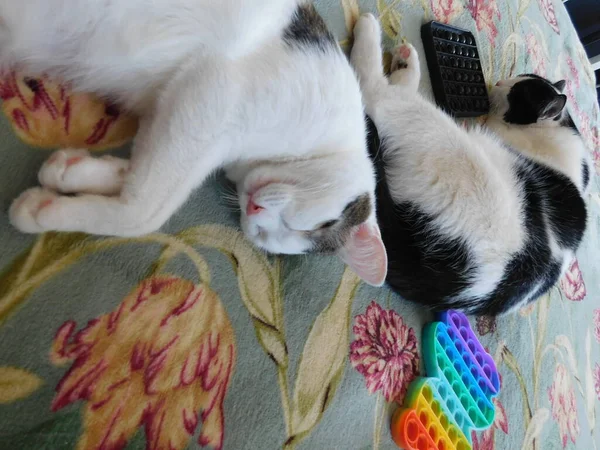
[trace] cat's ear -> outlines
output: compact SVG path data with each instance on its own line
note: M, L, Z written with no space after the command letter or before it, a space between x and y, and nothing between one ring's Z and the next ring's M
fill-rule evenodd
M548 119L557 117L563 110L566 104L567 98L565 94L561 94L554 97L543 109L541 113L540 118L544 119Z
M564 90L566 85L566 81L564 80L560 80L553 85L558 91L562 93Z
M375 224L367 223L363 223L356 229L348 240L345 246L338 252L338 256L361 278L367 283L374 286L381 286L385 281L387 273L387 255L385 247L381 238L379 227Z

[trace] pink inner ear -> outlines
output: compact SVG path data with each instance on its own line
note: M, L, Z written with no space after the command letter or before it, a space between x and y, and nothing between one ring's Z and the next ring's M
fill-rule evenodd
M385 281L387 273L387 256L385 248L383 244L378 226L365 223L358 227L339 254L342 260L360 277L369 284L376 286L381 286Z

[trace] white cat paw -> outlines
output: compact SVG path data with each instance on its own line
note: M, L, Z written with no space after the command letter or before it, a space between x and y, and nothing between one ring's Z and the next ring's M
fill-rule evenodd
M87 150L79 149L66 149L54 152L48 160L42 166L38 174L38 178L41 185L47 188L66 193L71 193L78 192L76 188L79 183L77 171L75 166L83 161L87 158L91 158ZM80 181L85 182L85 180Z
M58 194L42 188L37 187L29 189L21 194L18 198L14 200L9 210L9 219L12 225L19 230L25 233L40 233L49 230L45 226L39 223L38 219L41 212L48 208L52 208L52 206L59 198Z
M419 67L419 61L418 54L415 48L410 44L402 44L394 50L391 66L391 72L402 69L410 69Z
M362 15L361 15L356 24L354 29L354 33L355 39L362 39L366 37L373 37L379 42L381 31L379 22L372 13L367 13Z

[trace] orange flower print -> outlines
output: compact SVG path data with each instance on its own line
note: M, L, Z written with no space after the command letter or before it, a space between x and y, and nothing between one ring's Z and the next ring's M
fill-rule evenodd
M401 317L395 311L382 309L380 305L373 301L368 307L365 314L359 315L355 318L353 330L356 338L351 344L350 359L353 367L365 377L368 391L372 394L380 389L387 402L394 401L402 403L408 387L419 372L419 358L416 336L414 330L406 325Z
M48 77L27 77L13 72L0 79L0 98L2 102L2 110L12 124L15 132L23 141L31 145L46 148L60 147L65 148L72 147L76 148L103 149L119 146L130 140L135 135L138 123L136 118L121 112L117 106L106 102L90 94L70 92L69 86L51 81Z
M577 409L575 399L575 394L569 376L567 368L562 364L558 363L556 367L552 386L548 389L548 393L551 405L552 416L558 424L560 437L564 448L566 447L568 438L575 443L580 431L577 414Z
M587 293L585 283L577 259L574 259L565 274L560 283L561 288L567 298L572 301L580 301L584 299Z
M77 449L123 449L139 427L144 426L148 450L176 450L186 448L201 419L199 444L219 449L223 447L224 433L223 403L231 376L235 357L234 334L228 318L216 294L207 287L174 277L161 276L145 280L129 294L115 310L90 321L85 328L73 335L76 325L72 320L62 324L55 337L50 357L55 364L74 362L58 384L51 410L56 411L78 400L86 400L83 412L83 430Z

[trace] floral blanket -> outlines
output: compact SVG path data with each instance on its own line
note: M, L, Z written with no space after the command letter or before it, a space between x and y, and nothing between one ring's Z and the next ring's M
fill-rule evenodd
M394 449L389 430L389 416L402 400L408 384L422 369L420 350L422 326L433 318L425 311L383 290L366 286L331 257L268 258L253 249L241 236L236 218L222 199L223 189L218 180L203 186L161 232L138 239L93 238L79 234L22 235L9 226L6 212L11 200L36 181L36 171L49 152L32 148L18 140L7 119L0 120L0 449L178 449L193 448L234 449ZM472 437L474 450L596 448L600 445L597 417L600 406L600 265L599 254L600 198L597 181L593 181L588 232L583 246L560 285L534 305L502 319L474 318L472 324L497 362L504 384L497 402L494 427ZM371 11L381 16L387 48L406 38L421 50L420 25L434 19L472 30L477 37L488 83L524 72L535 72L556 80L566 78L571 112L600 169L599 117L594 76L565 9L559 0L320 0L315 3L345 47L349 47L349 31L359 12ZM30 104L30 110L48 108L44 99ZM14 113L10 120L35 126ZM420 89L430 92L429 80L425 76ZM107 106L106 114L114 119L116 112ZM24 80L32 90L40 85Z

